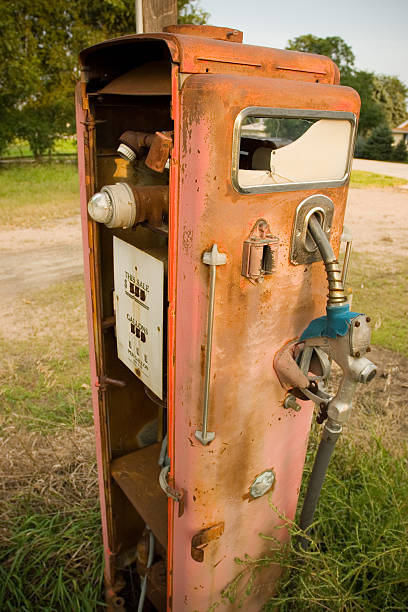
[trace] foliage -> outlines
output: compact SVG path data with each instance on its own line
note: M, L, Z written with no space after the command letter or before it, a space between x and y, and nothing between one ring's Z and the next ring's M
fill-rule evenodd
M374 84L374 98L381 106L383 110L386 122L391 128L395 127L404 121L407 116L406 100L408 93L408 89L396 76L379 75L375 75L373 80Z
M341 83L354 89L359 93L361 100L361 108L359 124L359 135L367 136L378 125L385 123L391 128L395 127L405 119L407 114L406 107L406 100L408 93L408 89L396 76L378 75L374 73L356 69L354 64L355 56L350 46L341 37L331 37L321 38L310 34L300 36L288 41L287 49L320 54L330 57L339 67L341 74Z
M288 41L287 49L324 55L330 57L337 65L341 71L346 70L350 70L354 67L355 56L350 46L339 36L334 36L322 38L311 34L306 34L297 37Z
M358 130L359 134L365 136L373 129L380 124L385 123L385 112L380 102L375 99L375 77L374 73L358 70L353 70L341 75L341 84L347 86L351 87L359 93L361 101L361 106Z
M393 151L392 160L396 162L408 162L408 150L407 145L404 139L400 139L398 143L393 147Z
M190 23L188 24L202 25L207 23L209 18L210 18L210 14L201 8L198 0L178 0L178 23L185 24Z
M393 141L392 134L389 128L386 124L384 124L377 127L373 130L364 147L363 152L363 157L366 159L370 159L382 161L391 160L393 151L392 147Z
M79 77L77 58L81 49L105 39L132 33L134 29L134 0L72 0L68 3L62 0L49 1L45 0L0 0L1 19L0 34L0 151L16 137L28 140L34 156L40 156L52 150L54 141L59 135L72 133L75 124L74 109L74 87ZM202 10L197 1L181 1L182 22L204 23L209 15Z

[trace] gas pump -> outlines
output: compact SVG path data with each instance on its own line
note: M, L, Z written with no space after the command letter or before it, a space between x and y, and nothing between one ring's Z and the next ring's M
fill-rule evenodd
M77 113L81 206L93 400L105 562L106 598L110 610L209 610L238 572L235 557L260 557L268 551L268 542L258 536L283 523L271 510L268 499L290 520L295 514L314 402L320 406L320 421L328 417L302 515L302 527L309 529L333 446L350 411L355 384L371 380L376 368L364 356L370 340L369 318L347 309L338 259L359 107L357 93L339 85L338 67L326 57L242 44L241 31L207 26L169 26L163 33L131 35L99 44L81 52L82 77L77 89ZM274 565L266 570L247 599L246 610L259 610L273 590L280 571ZM343 380L334 398L325 389L333 360L343 369ZM290 537L284 528L276 532L282 544ZM325 271L330 285L327 304Z

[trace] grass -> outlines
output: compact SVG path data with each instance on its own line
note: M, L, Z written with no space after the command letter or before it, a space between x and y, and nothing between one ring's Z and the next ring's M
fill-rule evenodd
M100 609L103 589L102 549L90 397L87 340L82 280L72 280L9 302L0 308L0 371L0 610L31 612L70 610L81 612ZM270 552L263 560L243 559L237 569L237 579L224 593L223 602L234 599L245 607L245 590L254 574L261 574L263 566L280 563L284 570L278 593L267 604L265 610L328 610L334 612L408 610L407 519L408 515L407 450L402 440L406 432L406 413L403 403L388 402L375 386L365 396L359 395L350 426L338 444L319 505L310 553L302 554L294 547L280 550L274 546L274 534L265 534L272 539ZM408 280L408 264L398 259L388 262L353 254L349 278L354 294L353 308L371 314L374 324L374 343L408 355L406 287ZM40 226L38 209L46 220L77 213L76 168L72 165L46 165L0 169L0 208L2 226L12 219L14 223ZM320 433L314 425L308 452L303 489L311 468ZM294 537L298 531L295 523L287 525ZM8 204L12 193L13 209Z
M17 139L9 145L2 155L3 158L24 157L31 157L33 156L27 141ZM73 155L77 153L76 137L72 136L72 137L61 138L56 140L54 145L53 154L60 155Z
M353 310L369 314L373 322L373 344L388 348L408 356L408 303L407 296L408 276L408 263L407 259L383 260L379 263L378 259L372 256L367 257L355 252L352 256L348 280L348 284L353 288Z
M13 165L0 168L0 226L14 226L38 227L48 221L60 218L65 218L79 213L79 198L78 175L76 164L68 163L46 163L48 164Z
M2 307L0 323L1 336L0 454L0 610L44 611L65 610L87 611L96 610L102 600L103 580L102 549L90 395L88 353L82 280L65 282L46 290L33 293L28 300L17 299Z
M271 502L271 512L277 512L282 520L281 528L287 528L291 535L291 543L282 549L274 533L259 535L272 543L270 551L259 560L248 556L236 560L240 569L235 580L223 592L221 601L235 603L244 609L246 599L258 581L262 583L262 570L278 563L283 570L277 591L264 607L265 612L301 612L305 611L356 612L382 612L408 609L408 477L406 468L408 456L406 446L398 442L401 452L398 456L386 449L378 439L373 438L370 448L363 452L350 433L345 435L339 442L323 487L310 539L310 549L306 552L299 549L295 542L301 532L296 523L288 521ZM314 426L309 446L299 507L304 494L320 435L318 426Z
M385 175L362 171L353 170L351 173L350 187L363 188L375 188L396 187L408 184L408 181L404 179Z
M62 427L91 426L92 420L90 401L89 367L82 279L64 283L30 295L30 300L21 301L19 306L13 302L13 312L6 316L8 324L7 330L0 338L1 389L0 398L3 426L13 423L26 429L50 432ZM67 326L67 316L69 312L69 326Z

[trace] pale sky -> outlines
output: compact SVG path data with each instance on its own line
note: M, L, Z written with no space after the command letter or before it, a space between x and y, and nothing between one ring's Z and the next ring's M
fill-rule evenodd
M244 32L244 43L256 44L278 48L284 48L289 38L310 33L322 37L339 35L350 45L356 57L355 65L360 69L397 76L408 86L408 0L232 0L200 0L200 6L211 14L209 21L211 25L234 27Z

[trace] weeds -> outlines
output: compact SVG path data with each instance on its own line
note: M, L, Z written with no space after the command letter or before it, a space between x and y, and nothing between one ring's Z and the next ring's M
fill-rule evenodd
M296 545L296 537L299 531L293 523L288 525L292 538L290 548L275 552L274 561L280 563L284 569L277 594L266 604L265 611L271 611L275 609L295 611L301 610L364 611L406 610L408 606L408 479L406 469L408 453L397 459L374 438L370 451L362 453L349 437L341 441L332 461L324 486L316 515L310 551L300 551ZM309 452L305 472L304 485L309 477L314 453Z
M212 611L228 602L245 609L246 598L256 590L265 589L261 573L268 567L268 577L280 567L282 571L275 593L264 606L265 612L302 612L306 610L316 612L323 610L334 612L364 612L406 610L408 606L408 502L407 449L401 457L396 457L384 448L379 440L373 439L370 451L364 452L353 442L351 433L339 442L322 491L310 540L309 551L300 550L297 543L299 535L305 535L294 522L288 521L270 499L271 511L277 513L282 522L281 528L288 529L291 539L289 544L282 546L274 534L259 534L272 544L269 553L256 560L247 555L235 561L241 568L236 577L223 592L221 600L212 605ZM304 472L303 485L298 507L300 509L308 478L310 474L320 433L315 425Z

